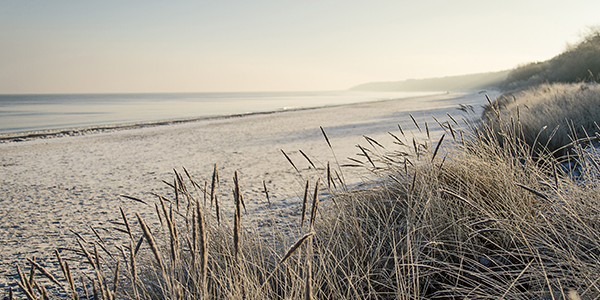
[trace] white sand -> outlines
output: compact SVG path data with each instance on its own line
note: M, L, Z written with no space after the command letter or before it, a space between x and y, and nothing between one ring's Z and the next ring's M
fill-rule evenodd
M0 298L9 286L15 287L16 264L25 265L25 258L36 257L43 265L52 266L55 260L53 250L59 247L76 247L76 237L70 230L81 233L86 239L95 240L88 226L94 226L109 242L114 232L101 229L113 227L108 221L120 221L119 206L123 208L132 219L134 212L139 212L153 220L155 198L147 193L171 194L171 190L160 180L173 181L173 167L180 171L185 167L198 182L210 181L214 162L218 165L222 184L219 192L223 211L230 211L233 204L230 187L234 170L238 170L250 218L260 222L265 214L266 203L261 181L266 180L279 221L294 222L298 217L298 206L305 178L316 178L316 174L298 151L303 150L320 166L335 162L318 126L324 126L340 162L348 164L347 156L356 157L356 144L368 145L362 136L366 135L393 149L388 130L398 134L397 124L418 133L407 114L412 113L422 125L425 119L438 137L441 131L430 115L434 115L441 121L447 120L446 111L459 118L463 112L456 110L459 104L469 104L477 108L486 102L484 95L475 93L451 93L446 95L360 104L241 117L206 120L188 123L116 131L74 136L0 143L0 291ZM344 169L349 185L361 182L361 176L369 176L365 169ZM304 180L300 178L279 150L284 149L302 172ZM121 194L137 197L151 203L151 207L120 197Z

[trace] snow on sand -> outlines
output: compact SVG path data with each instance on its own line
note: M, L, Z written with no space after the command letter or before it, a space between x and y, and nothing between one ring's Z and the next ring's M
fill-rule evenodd
M222 210L232 212L231 184L234 170L239 170L241 185L248 208L248 217L261 224L268 223L264 213L267 205L263 191L263 179L266 183L279 223L294 222L299 218L298 207L305 179L317 177L298 149L310 156L319 168L334 159L318 127L324 128L341 163L348 163L347 157L356 157L356 144L366 145L363 135L369 136L387 146L392 145L388 130L398 134L397 123L418 133L407 114L411 113L421 123L426 120L439 136L440 129L429 115L435 115L440 121L447 120L446 112L458 117L462 112L455 109L460 104L470 104L477 108L486 102L484 94L473 93L459 93L313 109L288 111L239 117L211 119L193 122L63 137L30 139L25 141L0 143L0 288L3 294L8 286L15 286L17 263L24 265L26 258L36 257L37 261L49 266L54 263L54 249L61 247L76 247L76 236L72 231L80 233L86 238L94 240L89 226L92 226L110 241L110 233L101 229L113 227L109 221L120 221L119 206L131 217L136 211L153 219L155 197L148 192L166 195L173 192L162 180L173 182L173 168L182 172L184 166L197 182L210 181L214 164L218 165L221 181L219 192ZM343 169L348 184L359 184L369 173L361 168ZM303 174L301 179L280 151L281 148L288 154ZM150 206L124 198L118 195L134 196L148 202Z

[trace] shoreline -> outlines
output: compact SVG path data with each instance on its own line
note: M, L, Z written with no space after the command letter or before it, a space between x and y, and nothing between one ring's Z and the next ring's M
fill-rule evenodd
M349 106L367 103L374 103L406 100L408 101L416 99L447 94L441 92L435 94L402 98L385 99L352 103L305 107L281 108L276 110L233 114L170 119L136 122L131 122L101 125L97 125L55 129L37 130L9 133L0 133L0 143L15 141L16 142L40 138L51 138L65 136L75 136L84 134L120 130L124 130L177 124L194 122L246 117L256 115L267 115L285 112L289 112L320 109L331 107ZM459 91L453 93L467 93L475 91Z

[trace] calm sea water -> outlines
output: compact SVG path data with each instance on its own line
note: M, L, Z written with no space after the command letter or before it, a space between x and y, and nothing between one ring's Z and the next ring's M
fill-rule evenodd
M401 98L435 94L434 92L371 92L349 91L328 91L326 92L257 92L235 93L181 93L159 94L96 94L0 95L0 133L12 133L125 124L186 118L221 116L246 113L266 112L297 108L317 107Z

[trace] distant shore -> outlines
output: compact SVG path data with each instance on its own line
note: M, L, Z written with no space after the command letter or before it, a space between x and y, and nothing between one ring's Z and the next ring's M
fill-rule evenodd
M320 106L304 107L287 108L269 111L254 112L212 116L205 116L186 118L182 118L161 120L140 122L136 122L107 125L102 125L79 127L18 132L12 133L0 133L0 143L4 141L22 141L26 139L45 138L68 136L75 136L90 133L95 133L119 130L135 129L139 128L159 126L169 125L210 120L214 120L243 117L255 115L267 115L276 113L294 111L311 110L329 107L335 107L349 105L356 105L362 103L351 103L349 104L341 104ZM379 100L364 102L365 103L372 103L390 101L398 101L406 99L425 97L430 95L425 96L421 96L405 98Z
M212 118L267 113L297 109L305 109L393 99L402 99L439 94L439 92L384 92L362 91L316 91L314 92L247 92L225 93L182 93L150 94L72 94L0 95L0 136L23 138L23 136L36 137L55 134L78 134L85 131L98 130L112 130L116 128L133 128L140 125L147 126L160 125L173 122L177 123Z

